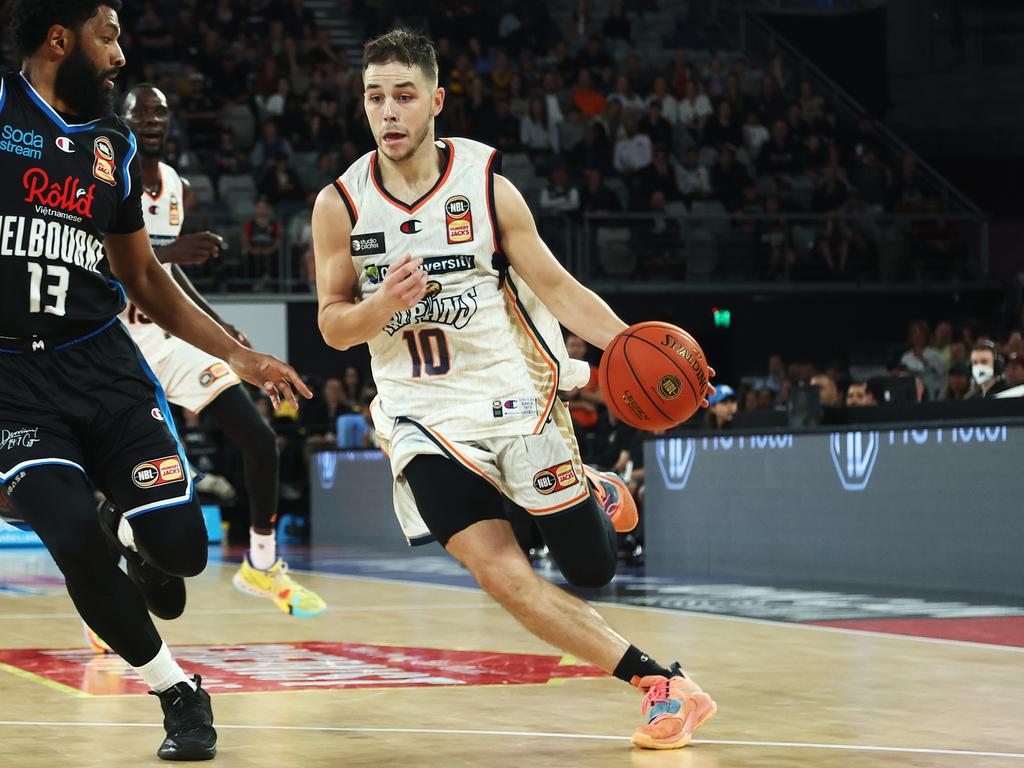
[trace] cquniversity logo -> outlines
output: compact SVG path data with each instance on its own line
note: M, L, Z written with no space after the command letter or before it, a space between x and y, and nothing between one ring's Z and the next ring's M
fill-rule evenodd
M829 442L831 456L843 488L847 491L861 491L867 487L879 451L879 437L877 432L859 432L831 433Z
M333 488L335 483L335 472L337 461L337 452L330 450L318 452L316 456L320 486L322 490L329 490Z
M686 486L693 466L696 453L696 444L694 438L671 438L657 441L655 448L657 461L666 487L670 490L683 490Z

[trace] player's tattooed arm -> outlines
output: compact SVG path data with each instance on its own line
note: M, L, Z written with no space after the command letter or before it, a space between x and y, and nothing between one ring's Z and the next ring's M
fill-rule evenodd
M377 290L364 300L360 300L357 276L349 248L352 225L349 215L336 189L329 185L320 192L314 206L312 224L318 304L318 325L326 343L333 348L344 350L368 341L379 333L396 312L413 307L422 300L426 290L426 274L420 267L422 259L412 259L407 255L391 267Z
M226 362L242 379L259 387L268 394L276 408L284 398L297 408L296 390L308 399L313 396L295 370L276 358L247 349L230 336L208 315L186 296L154 257L145 228L134 233L121 235L108 234L104 242L105 249L112 271L124 286L129 297L149 318L166 331Z
M625 329L626 325L601 298L580 283L561 266L539 235L531 211L522 196L512 183L500 175L495 175L494 189L496 213L501 234L501 248L510 263L564 327L603 350L616 334Z

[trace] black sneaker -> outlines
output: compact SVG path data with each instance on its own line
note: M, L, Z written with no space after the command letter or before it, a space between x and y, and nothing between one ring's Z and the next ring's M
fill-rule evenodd
M97 508L100 525L110 544L126 559L128 576L141 591L148 609L154 615L165 620L175 619L183 613L186 602L186 592L184 578L170 575L145 562L139 553L123 545L117 535L121 514L117 507L110 501L104 501Z
M167 735L156 753L160 759L175 761L196 761L213 759L216 754L217 735L213 725L213 716L209 694L201 686L201 677L196 675L192 678L196 686L195 692L187 683L182 682L160 693L149 691L159 698L164 715L163 725Z

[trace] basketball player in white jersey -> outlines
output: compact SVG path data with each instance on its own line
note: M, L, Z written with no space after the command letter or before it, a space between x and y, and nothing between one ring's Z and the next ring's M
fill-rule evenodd
M195 413L205 412L242 454L250 509L250 548L232 582L241 592L270 599L280 610L293 616L310 617L322 613L326 604L318 595L295 582L288 573L287 563L276 555L274 523L276 519L278 496L278 461L276 435L264 421L236 375L226 363L163 331L130 302L120 317L164 389L169 401ZM210 231L180 236L191 189L172 167L160 161L169 129L170 114L165 95L155 86L140 83L126 95L122 114L137 139L141 157L143 189L142 204L145 223L155 255L185 293L240 343L250 346L240 331L224 321L196 291L179 265L201 263L217 255L224 241ZM88 630L87 637L96 650L104 650L104 643Z
M321 331L328 345L342 350L367 341L379 395L372 408L375 428L393 466L396 513L411 544L435 539L470 570L482 588L538 637L596 665L642 690L647 721L634 732L635 745L664 749L685 746L694 730L714 714L715 703L674 664L666 669L618 634L587 604L544 580L530 567L501 511L503 494L533 515L555 561L570 584L597 588L612 580L616 566L615 525L629 499L613 484L585 474L568 414L556 391L579 383L560 381L565 354L558 323L602 349L626 326L600 298L574 280L558 263L538 236L531 212L514 186L501 176L498 152L477 142L455 138L434 141L434 119L443 109L445 92L438 87L436 55L429 39L401 28L367 43L364 50L364 105L378 149L355 162L336 183L320 192L314 208L313 227Z

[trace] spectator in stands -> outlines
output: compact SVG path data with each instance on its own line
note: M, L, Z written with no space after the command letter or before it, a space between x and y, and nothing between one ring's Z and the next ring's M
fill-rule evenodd
M494 65L487 77L487 89L494 100L508 99L510 94L510 86L513 75L507 52L501 49L496 52Z
M664 146L660 145L654 147L652 163L637 174L635 181L635 207L641 209L640 203L646 203L654 191L661 191L667 200L678 200L683 198L678 182L677 169L673 167L670 157Z
M290 157L294 154L289 141L280 135L278 125L275 120L268 120L261 125L261 138L254 148L250 156L250 164L254 171L261 172L275 163L277 157L282 153Z
M623 112L627 117L632 116L639 118L643 112L644 104L643 100L630 83L629 79L625 75L621 75L615 78L615 89L608 98L609 101L617 101L623 105Z
M487 94L482 78L477 78L471 82L468 97L465 102L465 124L467 133L472 137L486 142L492 131L492 124L495 114L494 106Z
M710 183L714 196L718 198L729 212L736 212L741 205L744 186L749 182L746 168L735 162L735 152L731 146L725 144L719 153L717 160L710 173Z
M339 111L339 104L337 99L333 94L321 92L317 107L312 111L308 119L307 136L308 146L312 149L318 151L329 150L339 145L346 137L347 132Z
M609 140L614 143L626 137L624 121L625 117L621 102L613 100L607 102L604 112L599 119Z
M758 113L753 111L747 113L744 125L742 130L743 138L743 145L746 149L749 156L752 160L756 162L764 145L770 140L771 136L768 130L763 124Z
M815 93L813 86L809 80L803 80L800 85L799 103L801 111L802 118L810 127L814 128L823 117L824 113L824 100Z
M778 87L779 91L784 93L789 91L790 75L788 68L785 64L781 51L776 50L772 55L769 66L769 71L771 76Z
M770 176L779 179L784 179L794 173L797 169L795 148L790 136L789 128L785 121L780 119L775 121L772 126L772 139L762 147L757 160L758 176Z
M868 382L860 381L862 382L852 382L847 389L846 398L846 407L873 406L878 404L874 394L868 389Z
M458 55L455 61L455 66L447 73L447 94L449 98L458 101L463 101L468 98L472 84L477 78L477 74L471 63L468 55L463 52Z
M959 362L953 364L949 369L946 390L942 399L949 400L960 400L965 399L971 387L971 368L969 364L965 362Z
M264 172L257 185L257 191L267 199L272 206L283 206L293 212L296 205L305 202L305 193L299 176L291 166L289 156L281 152L275 159L274 166Z
M999 365L999 355L995 345L991 341L983 340L975 343L971 351L970 359L973 383L965 399L976 399L993 397L1009 388Z
M702 92L700 84L691 80L686 84L684 97L679 103L678 112L679 120L688 130L693 138L702 136L707 119L714 114L714 109L708 96Z
M878 251L882 236L873 212L869 211L859 190L855 188L850 190L847 200L839 214L840 242L839 260L842 267L839 273L845 272L848 265L851 270L857 274L878 273Z
M551 171L548 185L541 191L540 206L543 214L574 214L580 210L580 198L579 191L575 185L571 183L568 170L565 165L559 164Z
M189 95L183 99L179 116L186 121L191 146L197 149L212 149L216 145L220 128L219 124L222 114L222 110L215 97L207 92L205 75L196 71L190 78Z
M646 167L653 161L653 149L651 141L647 135L638 132L638 122L635 117L628 117L625 121L626 137L615 142L613 162L613 166L618 173L629 176Z
M899 172L889 190L886 208L891 212L900 213L915 213L933 211L937 209L939 205L937 199L929 197L917 173L916 164L912 156L905 156L901 159Z
M687 86L696 79L693 75L693 71L688 59L688 54L686 50L678 47L673 53L672 65L672 69L669 81L670 88L678 99L683 99L687 91Z
M613 60L604 48L602 40L599 36L594 35L589 38L584 49L580 52L575 61L575 67L581 70L586 70L594 77L598 77L603 70L613 65Z
M558 124L562 122L567 111L568 105L567 101L563 101L562 89L557 75L552 72L546 72L543 77L542 86L542 97L545 102L545 110L550 126L557 129Z
M168 27L159 13L156 2L151 2L144 3L142 16L135 27L135 37L141 50L142 57L152 61L167 61L173 59L175 43Z
M742 143L742 129L734 115L730 104L726 101L721 101L718 105L716 115L705 122L701 141L706 145L718 148L726 144L739 147Z
M757 410L772 410L775 406L776 392L775 392L767 387L761 387L757 392Z
M484 141L504 153L518 152L521 147L520 142L521 127L518 119L511 113L508 98L499 98L494 101L494 114L488 125L488 135L485 136Z
M726 72L719 56L715 54L710 61L707 69L703 74L702 78L707 92L711 97L717 99L722 95L725 87Z
M511 114L521 121L528 115L529 107L529 103L524 92L523 78L519 72L513 72L509 85L508 94L509 107Z
M860 164L856 165L849 173L851 183L859 190L869 213L881 213L887 200L890 178L888 169L881 163L878 152L869 147L862 155Z
M281 224L276 218L272 207L266 197L260 197L256 203L254 216L243 225L242 234L243 255L248 263L245 267L245 273L260 280L259 289L265 289L273 271L276 271L276 257L280 249L282 240Z
M937 400L946 389L946 365L938 351L929 345L930 331L928 324L922 320L916 320L911 323L908 329L908 340L909 346L900 359L901 364L910 372L923 378L929 401Z
M672 126L662 115L661 103L655 100L647 103L646 114L641 121L639 128L640 132L648 135L654 145L659 145L670 148L672 144Z
M612 173L612 165L610 161L612 152L608 139L603 126L599 121L591 120L585 126L583 130L583 140L571 153L574 167L591 167L598 168L606 176Z
M829 159L828 147L822 142L819 134L811 133L805 137L799 149L797 162L800 171L816 180L821 169L828 165Z
M789 138L794 144L799 146L811 132L802 118L799 102L792 102L787 108L783 119L786 123L789 130Z
M660 103L661 113L662 117L671 125L675 125L680 119L679 101L675 97L668 89L668 82L664 76L659 76L654 79L653 92L648 98L648 104L655 102Z
M770 279L778 279L788 275L797 264L796 255L792 245L788 223L780 217L761 219L758 223L759 257L760 273ZM766 215L781 213L781 204L777 195L772 194L765 196L764 211Z
M520 122L520 142L529 155L535 169L540 173L551 167L554 154L559 153L559 139L557 125L552 123L547 113L545 99L539 96L535 96L529 100L528 113Z
M597 167L587 167L584 172L584 185L581 195L581 206L584 211L613 213L622 211L622 203L616 194L605 185L601 168Z
M848 194L847 186L839 179L834 166L826 165L822 168L812 201L812 209L815 213L835 215L845 204Z
M228 129L220 131L220 142L214 152L215 171L212 175L214 186L221 175L238 175L247 171L247 162L245 156L237 146L234 133Z
M315 33L317 29L317 22L314 12L305 6L304 0L291 0L284 4L284 9L280 12L288 35L293 38L301 38L310 31Z
M631 40L631 24L629 18L624 12L622 0L613 0L608 15L602 25L603 34L606 39L619 41L627 45Z
M999 398L1024 397L1024 353L1018 352L1012 352L1007 356L1005 367L1005 377L1006 389L994 396Z
M946 321L940 321L936 325L932 335L931 343L931 347L935 349L942 361L944 369L948 369L951 364L951 346L953 330L950 322Z
M757 103L757 111L765 123L770 125L783 116L786 108L786 104L775 80L769 75L765 75L762 79L760 93Z
M725 87L721 97L724 100L729 102L733 113L736 117L746 114L748 106L748 100L741 90L736 74L731 72L726 75Z
M736 394L732 387L726 384L718 384L714 395L708 398L709 406L704 418L704 427L709 430L720 431L730 429L738 407Z
M594 89L592 77L588 69L581 69L577 79L577 86L572 95L572 103L578 107L584 117L596 117L601 115L605 109L606 100L604 96Z
M829 375L820 373L811 377L810 382L811 385L817 387L819 394L819 403L824 407L836 407L840 405L840 398L838 389L835 381Z
M695 200L707 198L711 193L711 187L709 174L707 169L699 164L696 149L691 147L686 151L682 165L677 169L676 176L679 191L687 202L691 203Z
M319 396L309 402L302 405L300 412L300 422L305 428L307 435L311 437L321 437L326 441L334 443L335 438L337 417L352 412L344 397L345 390L342 380L337 377L330 377L325 380Z

